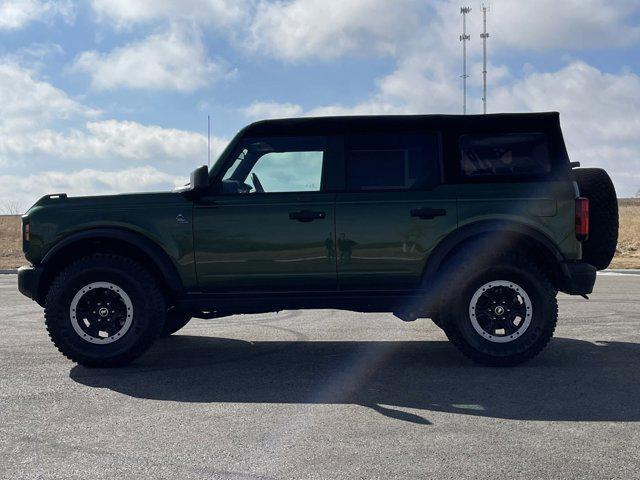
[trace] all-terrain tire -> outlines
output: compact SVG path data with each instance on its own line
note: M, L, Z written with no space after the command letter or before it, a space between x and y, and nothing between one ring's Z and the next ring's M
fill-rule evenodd
M451 260L446 279L451 291L439 312L444 331L451 342L466 356L476 362L490 366L510 366L522 363L534 357L544 349L552 337L556 326L558 314L556 295L556 291L545 274L528 258L519 254L507 253L494 255L483 259L471 258L462 254ZM474 295L482 294L484 286L490 289L499 282L522 289L530 301L530 313L528 327L519 333L515 332L511 339L492 335L486 332L481 335L473 324L471 316Z
M584 261L592 265L599 270L607 269L615 253L617 244L619 223L617 197L614 185L605 170L597 168L581 168L573 170L580 191L580 195L589 199L589 218L590 230L588 239L582 243L582 257Z
M181 329L188 324L192 317L189 315L174 307L168 310L166 316L165 322L161 333L161 337L167 337L175 333Z
M94 254L74 262L61 271L52 283L48 291L45 302L45 324L52 341L61 353L71 360L88 367L115 367L127 364L147 350L159 336L162 330L166 311L165 300L157 280L137 262L129 258L111 254ZM110 343L90 343L77 332L79 322L72 323L72 312L74 299L97 282L112 285L126 294L131 304L131 321L127 331L120 337Z

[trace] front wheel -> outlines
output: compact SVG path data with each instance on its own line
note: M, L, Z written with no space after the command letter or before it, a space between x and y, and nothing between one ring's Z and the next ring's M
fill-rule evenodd
M74 362L91 367L112 367L127 364L148 349L159 335L163 327L166 308L163 296L157 281L138 263L128 258L116 255L96 254L77 261L64 269L51 284L45 302L45 323L50 336L58 350Z
M487 260L482 267L472 260L460 259L453 264L460 266L452 276L451 293L441 312L443 327L450 341L466 356L479 363L491 366L507 366L519 364L534 357L548 344L554 333L558 314L555 290L544 273L524 256L506 254Z

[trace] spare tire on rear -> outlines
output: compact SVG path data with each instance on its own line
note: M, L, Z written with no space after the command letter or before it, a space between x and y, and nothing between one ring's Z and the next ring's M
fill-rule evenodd
M617 195L611 179L605 170L597 168L581 168L573 170L579 188L580 196L589 198L589 235L587 240L583 242L583 261L593 265L597 270L602 270L608 267L615 253L617 244L619 223Z

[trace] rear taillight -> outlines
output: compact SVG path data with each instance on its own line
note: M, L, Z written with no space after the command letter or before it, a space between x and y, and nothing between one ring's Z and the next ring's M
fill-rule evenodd
M27 253L28 246L30 239L30 225L26 217L23 217L23 252Z
M587 239L589 234L589 199L584 197L578 197L575 202L575 232L577 240L583 241Z

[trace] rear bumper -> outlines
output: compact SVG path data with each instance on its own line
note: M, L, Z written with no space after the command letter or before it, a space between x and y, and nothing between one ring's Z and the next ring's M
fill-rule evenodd
M560 290L565 293L572 295L584 295L592 293L596 278L596 268L587 263L581 262L564 262L562 265L563 277Z
M36 301L36 302L40 303L39 295L39 287L43 269L29 265L18 268L18 288L21 293L27 297Z

